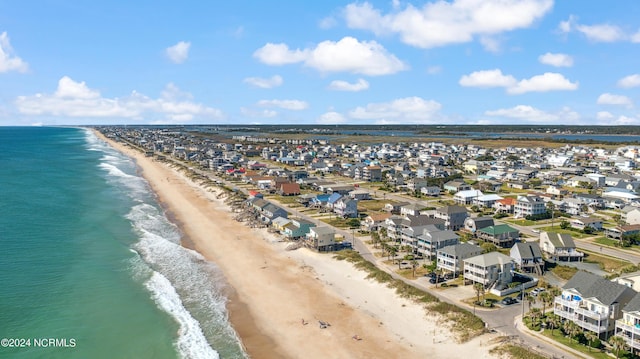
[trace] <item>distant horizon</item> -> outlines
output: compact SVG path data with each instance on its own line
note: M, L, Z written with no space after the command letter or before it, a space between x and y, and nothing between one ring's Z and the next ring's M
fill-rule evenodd
M640 57L640 1L618 0L615 7L603 2L572 3L553 0L392 0L303 2L283 0L276 4L239 0L234 2L168 3L107 2L103 3L65 2L3 2L0 6L0 73L0 125L92 126L97 125L416 125L553 125L559 123L576 126L640 125L640 73L636 59Z

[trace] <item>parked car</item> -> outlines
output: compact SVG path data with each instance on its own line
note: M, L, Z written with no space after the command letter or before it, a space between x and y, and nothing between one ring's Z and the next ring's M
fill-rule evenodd
M538 295L540 293L544 291L545 291L545 289L540 287L536 287L538 288L534 288L530 293L530 295L534 296L534 297Z
M439 276L437 277L434 276L429 279L429 282L432 284L441 283L445 281L445 279L444 278Z
M505 305L509 305L513 304L517 302L517 300L512 297L506 297L500 301L500 304Z

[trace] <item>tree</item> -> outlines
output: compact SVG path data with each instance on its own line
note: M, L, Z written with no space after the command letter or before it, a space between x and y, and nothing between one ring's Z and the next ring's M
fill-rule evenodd
M413 278L417 277L416 276L416 268L417 268L419 263L418 262L413 256L410 262L412 267L413 274Z
M546 318L546 320L547 326L551 328L552 332L552 337L554 334L554 329L559 327L561 323L560 317L554 314L551 315Z
M390 261L392 256L395 260L395 257L398 251L398 248L395 246L389 246L388 251L389 255L389 259Z
M570 228L570 223L568 221L564 220L563 219L560 223L560 227L561 229L565 229L565 230Z
M483 249L483 253L486 253L493 252L497 251L497 247L495 244L488 242L484 242L486 243L481 244L481 248Z
M527 299L528 305L528 309L531 310L531 306L536 303L536 297L530 294L526 297Z
M529 317L531 318L532 324L534 327L538 324L539 319L542 317L542 313L540 309L538 308L532 308L529 313Z
M548 304L552 303L554 300L554 298L549 291L542 291L538 296L543 305L542 314L544 316L546 312L546 308Z
M609 344L612 346L612 350L616 356L616 359L618 359L621 351L626 347L626 341L623 337L617 335L613 336L609 339Z
M577 342L577 338L576 337L580 330L580 328L578 325L571 321L568 320L563 323L563 331L572 339L576 339L576 343Z
M589 351L591 351L592 345L598 338L598 336L595 332L589 331L585 331L584 334L584 336L588 343Z
M377 232L372 232L371 235L372 242L374 246L374 248L378 248L378 246L380 242L380 234Z
M551 216L551 226L553 229L554 223L555 204L552 201L548 201L546 204L547 211L550 212Z
M484 298L485 289L483 284L481 283L475 283L473 286L473 287L476 292L477 299L476 302L479 303L480 301L480 296L481 294Z

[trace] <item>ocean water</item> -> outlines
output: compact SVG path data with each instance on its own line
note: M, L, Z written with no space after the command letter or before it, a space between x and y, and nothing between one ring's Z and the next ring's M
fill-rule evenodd
M181 232L166 217L145 180L137 174L135 163L100 140L88 129L44 127L0 127L0 339L0 358L247 358L240 342L228 321L225 305L224 289L219 270L195 252L180 246Z

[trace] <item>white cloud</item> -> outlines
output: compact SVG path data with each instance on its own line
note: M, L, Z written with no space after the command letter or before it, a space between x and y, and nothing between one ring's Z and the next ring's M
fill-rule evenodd
M328 88L332 90L341 91L350 91L355 92L365 90L369 88L369 84L365 79L360 78L356 83L350 83L346 81L339 80L335 80L331 82Z
M617 95L608 93L604 93L599 96L597 100L597 104L604 105L613 105L629 107L629 108L633 106L632 100L628 97L623 95Z
M328 112L323 114L318 118L316 122L320 124L341 124L346 122L347 120L343 115L337 112Z
M57 90L52 94L38 94L30 96L20 96L14 101L19 112L26 115L43 116L97 118L119 118L140 120L149 116L152 121L169 122L185 122L190 121L197 117L209 119L220 119L224 117L220 110L189 101L191 95L180 91L176 86L171 83L167 85L160 98L154 99L134 91L128 97L120 98L105 98L96 90L91 89L83 82L77 82L65 75L59 80Z
M348 112L348 116L354 119L371 120L375 120L379 123L424 123L430 121L437 121L440 117L438 113L442 107L440 103L432 100L426 100L419 97L408 97L394 100L390 102L375 103L371 103L363 107L358 107Z
M441 1L429 2L419 9L408 3L404 9L394 6L393 12L385 15L368 2L360 3L354 3L347 5L344 11L347 26L351 28L368 30L378 35L393 33L398 34L404 43L421 48L429 48L453 44L471 42L476 36L493 35L505 32L529 27L551 10L554 0L455 0L450 2Z
M176 44L166 49L166 55L172 62L176 64L180 64L186 61L188 57L189 51L191 44L188 42L181 41Z
M538 59L540 63L549 65L557 67L569 67L573 66L573 58L567 54L557 53L548 53L550 52L540 55Z
M640 43L640 29L639 31L632 35L631 38L631 42L636 43Z
M280 86L283 84L283 80L281 76L275 75L270 78L250 77L244 79L243 82L255 87L268 89Z
M485 111L485 115L495 117L501 117L513 120L513 119L531 122L532 123L547 123L552 122L563 123L576 122L580 118L579 114L566 107L555 113L551 113L526 105L518 105L512 108Z
M0 34L0 73L12 71L25 72L28 70L28 64L19 57L15 55L8 36L6 31Z
M560 74L547 72L541 75L537 75L530 78L521 80L514 86L507 89L507 92L511 94L521 94L529 92L567 91L577 90L578 86L578 83L573 83Z
M582 33L590 40L596 42L614 42L623 40L626 36L622 30L618 26L605 24L598 25L576 25L576 30Z
M252 108L241 107L240 110L241 114L247 117L252 117L257 118L255 117L264 118L272 118L277 116L279 112L272 110L268 109L260 110L250 109Z
M495 69L491 70L477 71L467 75L462 76L458 83L465 87L478 87L483 88L504 87L509 94L522 94L528 92L542 92L564 90L574 90L578 88L578 83L573 83L566 79L563 75L556 73L546 73L517 81L512 75L504 75L500 69Z
M326 17L320 20L318 24L318 26L322 29L329 29L335 27L337 23L336 19L334 17L330 16L331 17Z
M607 111L599 111L598 113L597 111L596 118L599 120L604 121L613 119L615 116L611 113Z
M459 82L460 85L466 87L479 87L483 88L500 87L511 87L515 85L517 81L512 75L503 75L500 69L495 69L491 70L477 71L467 75L462 76Z
M588 40L595 42L610 42L627 41L636 42L640 41L640 33L632 35L627 34L618 25L605 24L585 25L579 24L575 16L571 15L568 20L562 21L559 25L559 30L564 33L569 33L573 31L576 31L583 34Z
M263 107L276 107L289 110L303 110L308 108L308 104L304 101L296 100L260 100L256 105Z
M441 73L442 71L443 70L441 66L429 66L427 69L427 74L433 75Z
M485 36L481 36L480 38L480 42L484 49L489 52L494 53L499 53L501 50L501 44L500 40L496 39L495 37Z
M623 126L624 125L636 125L640 124L640 119L632 117L621 115L612 123L610 122L606 123L609 125Z
M621 79L617 82L617 86L624 88L629 88L636 87L640 86L640 74L632 74Z
M310 67L322 72L346 72L357 73L371 76L392 74L407 69L407 65L391 54L381 45L374 41L359 41L352 37L344 37L339 42L329 41L324 41L318 44L315 48L290 50L286 44L275 44L269 43L254 52L254 56L260 61L269 65L282 65L302 62L306 66Z

